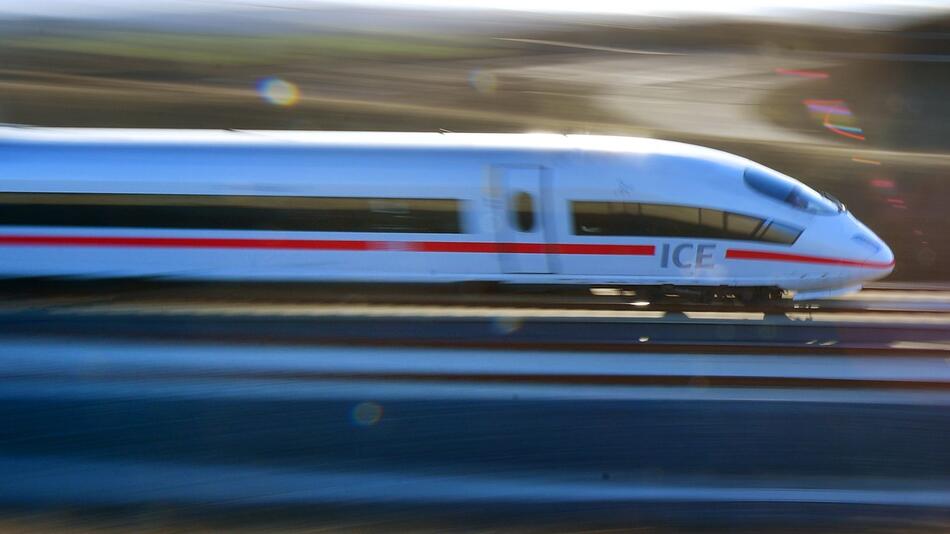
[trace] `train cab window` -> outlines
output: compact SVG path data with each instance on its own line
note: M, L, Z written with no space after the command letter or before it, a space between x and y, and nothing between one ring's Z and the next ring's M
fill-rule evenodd
M752 189L759 193L800 210L819 215L832 215L843 211L843 207L840 203L826 197L814 190L795 180L776 171L763 167L748 167L744 173L744 181Z
M515 221L517 229L522 232L529 232L533 230L535 225L535 213L532 196L528 192L520 191L514 195L512 204L514 208Z
M803 230L794 226L774 221L772 221L761 235L761 239L768 242L784 244L793 244L799 237Z

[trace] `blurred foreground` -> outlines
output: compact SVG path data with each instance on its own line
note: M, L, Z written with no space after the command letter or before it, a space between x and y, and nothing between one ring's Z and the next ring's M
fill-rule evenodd
M12 525L62 529L58 521L90 528L288 529L466 531L581 531L622 527L673 530L812 532L863 531L942 532L950 525L950 461L948 439L950 296L945 292L880 290L781 311L634 308L615 297L577 294L468 296L428 292L362 293L343 287L320 294L292 285L172 285L111 287L95 282L90 291L22 292L22 286L6 286L0 316L0 468L0 510Z

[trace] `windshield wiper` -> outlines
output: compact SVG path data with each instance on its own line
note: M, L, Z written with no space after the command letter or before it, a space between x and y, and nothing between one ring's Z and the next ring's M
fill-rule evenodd
M819 194L825 198L831 201L835 204L837 208L839 213L846 211L846 206L838 199L829 193L818 189Z

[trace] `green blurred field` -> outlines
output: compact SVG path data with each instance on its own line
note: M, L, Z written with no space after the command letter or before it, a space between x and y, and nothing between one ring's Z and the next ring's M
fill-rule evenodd
M0 48L9 51L26 50L90 54L119 58L170 61L182 63L230 65L254 65L292 62L296 60L313 61L323 58L375 58L384 60L419 59L458 59L495 56L511 50L501 45L489 48L485 46L485 41L459 37L419 37L386 35L341 35L329 34L307 35L282 34L268 35L221 35L151 32L105 31L85 34L8 36L0 37Z

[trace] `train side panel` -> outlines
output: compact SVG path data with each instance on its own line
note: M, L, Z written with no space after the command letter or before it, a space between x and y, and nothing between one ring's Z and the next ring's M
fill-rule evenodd
M239 142L199 142L188 144L167 132L150 141L122 141L118 130L95 142L67 139L4 143L0 179L0 276L151 277L392 282L451 282L475 280L530 283L768 286L809 290L850 286L890 273L894 259L886 245L848 213L819 216L751 190L742 180L749 161L715 151L671 143L630 140L641 148L627 150L625 139L576 138L579 147L559 146L566 138L546 138L555 148L507 147L497 136L471 136L453 145L451 136L362 134L380 145L360 144L361 134L341 134L341 145L322 144L333 136L318 133L312 143L243 134ZM517 145L524 137L504 137Z
M296 231L276 230L163 228L108 226L0 226L0 276L147 276L197 278L233 278L396 281L446 281L458 279L498 279L500 271L498 253L480 252L495 240L495 221L489 210L487 175L489 168L477 159L434 154L413 157L399 152L334 154L266 149L250 151L227 147L212 151L166 147L144 149L68 147L38 147L21 150L6 161L2 189L8 193L68 193L86 195L174 195L287 198L304 197L383 198L373 210L402 209L399 202L385 203L385 198L452 199L456 204L458 227L450 231Z
M586 209L616 210L620 204L676 210L685 207L701 206L723 208L755 214L762 212L761 203L744 197L736 182L737 169L728 166L645 155L613 154L577 159L560 169L555 203L560 241L577 246L599 243L616 245L617 249L607 249L604 254L584 255L566 255L561 258L562 277L567 280L587 277L605 283L632 284L715 285L773 285L792 282L799 274L791 264L769 265L765 266L733 261L726 257L728 250L743 246L762 247L763 243L756 243L697 237L617 235L606 230L602 236L596 228L585 228L576 211ZM792 216L798 224L806 225L808 217ZM772 247L790 251L790 246Z

